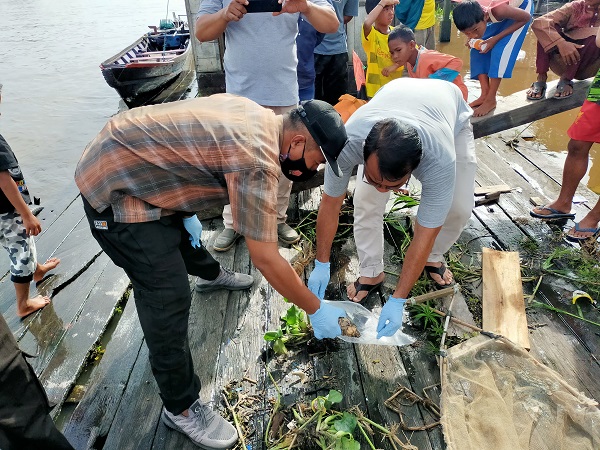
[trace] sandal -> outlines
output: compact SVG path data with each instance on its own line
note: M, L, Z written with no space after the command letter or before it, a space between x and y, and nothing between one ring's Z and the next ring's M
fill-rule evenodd
M568 241L575 242L580 242L595 238L600 234L600 228L580 228L579 223L575 223L575 226L564 236ZM592 233L590 236L580 237L570 234L571 231L587 233Z
M560 99L560 100L568 98L573 95L573 89L571 89L571 93L567 95L562 95L564 92L567 85L573 88L573 82L570 80L563 80L561 79L557 84L554 96L555 99Z
M443 262L440 267L429 266L425 265L424 269L426 276L434 283L437 288L444 288L453 286L455 284L455 280L447 284L441 284L436 281L432 276L432 274L436 274L442 278L448 269Z
M363 299L356 303L360 303L368 298L370 294L374 291L379 291L383 284L383 280L379 283L373 284L363 284L359 282L358 278L354 283L355 290L356 292L355 296L356 295L360 292L367 292L367 293Z
M546 220L557 220L574 219L576 214L570 213L565 213L544 205L545 206L540 206L535 208L535 209L530 211L530 215L535 218ZM539 211L548 211L550 214L541 214L535 211L536 208Z
M537 82L532 83L530 88L527 93L527 100L540 100L545 98L545 95L547 86L546 82L535 81Z

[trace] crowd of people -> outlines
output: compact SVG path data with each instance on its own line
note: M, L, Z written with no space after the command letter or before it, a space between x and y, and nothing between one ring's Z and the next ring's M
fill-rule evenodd
M242 236L255 266L277 292L307 312L317 340L341 335L338 319L345 316L344 310L323 301L330 278L330 256L340 212L353 170L358 169L354 197L354 234L359 260L359 277L347 286L348 299L360 302L383 285L383 215L391 192L402 190L412 176L421 183L422 190L413 235L396 286L383 307L377 328L378 337L394 335L402 326L403 308L412 288L423 272L440 288L455 281L443 257L459 237L471 214L477 162L470 117L488 115L495 107L500 80L510 77L530 23L538 40L535 80L526 95L532 102L545 97L547 73L552 69L560 78L554 97L561 100L572 95L572 80L596 75L585 103L568 131L570 139L560 195L553 203L533 209L530 215L542 219L575 218L570 210L576 187L586 173L591 146L600 140L600 25L597 21L600 0L576 0L532 21L533 0L461 0L454 7L453 20L470 45L470 77L479 79L482 95L469 103L460 58L435 51L435 1L366 0L360 39L367 58L365 81L367 101L344 122L334 106L348 90L348 49L345 25L358 15L358 0L285 0L278 12L255 14L247 12L248 0L202 0L195 29L196 38L204 42L225 34L226 93L166 104L136 108L114 116L85 149L74 174L92 234L103 250L130 278L153 373L163 404L161 419L165 425L186 435L202 449L228 449L237 442L237 429L199 398L201 379L196 375L187 336L191 301L189 275L195 276L195 288L201 295L219 289L249 289L254 282L252 276L222 268L202 243L202 224L195 213L216 205L228 204L223 211L224 228L213 244L215 252L229 251ZM4 321L0 319L0 449L72 449L51 421L45 395ZM0 136L0 239L9 254L19 316L24 317L48 305L49 297L29 297L29 283L40 280L61 261L54 258L38 263L33 239L42 229L29 207L29 194L16 157L6 141ZM301 238L286 222L292 181L308 180L325 163L324 189L317 217L317 252L307 286L278 251L278 241L291 246ZM599 235L600 202L566 234L569 240L580 241Z

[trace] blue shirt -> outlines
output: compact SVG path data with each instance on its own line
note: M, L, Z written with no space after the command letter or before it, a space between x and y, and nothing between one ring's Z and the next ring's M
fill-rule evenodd
M348 51L347 44L344 20L344 16L349 16L356 17L358 14L358 0L328 0L333 7L340 24L336 33L326 34L322 42L316 48L314 53L324 55L335 55L345 53Z

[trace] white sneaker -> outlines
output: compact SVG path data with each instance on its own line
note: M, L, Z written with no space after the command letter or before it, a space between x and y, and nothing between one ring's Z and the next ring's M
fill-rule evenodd
M218 449L229 449L238 441L238 435L235 427L221 416L213 411L209 406L197 400L189 407L189 416L179 415L174 415L168 411L163 407L161 418L165 425L188 436L196 445L203 449L209 450Z
M198 277L196 281L195 288L198 292L209 292L221 289L234 290L241 290L250 288L254 281L252 276L245 274L237 273L222 267L217 279L209 281Z

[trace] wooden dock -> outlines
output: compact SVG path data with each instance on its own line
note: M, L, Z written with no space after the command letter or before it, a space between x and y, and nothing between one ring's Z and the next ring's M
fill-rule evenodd
M16 318L14 294L6 259L0 259L4 275L0 288L0 308L24 351L39 355L31 361L51 400L57 404L53 412L60 427L76 449L196 449L186 438L164 426L159 419L161 404L151 370L129 283L122 270L113 265L91 236L74 183L52 210L46 208L39 214L44 230L37 240L38 258L59 257L62 261L52 277L41 283L38 290L52 294L52 304L21 322ZM237 391L255 397L255 413L251 419L255 432L247 440L248 449L263 449L269 407L280 392L283 402L309 401L333 388L343 392L342 408L358 405L367 417L384 425L398 423L398 416L383 403L401 384L420 395L427 386L434 401L439 402L439 371L436 360L421 339L406 348L340 343L325 353L313 353L307 348L280 359L267 352L263 333L278 328L280 315L289 307L252 265L243 239L231 251L214 255L223 266L253 275L256 284L249 291L196 294L190 277L190 289L193 293L189 335L196 370L202 382L201 398L220 406L222 389L235 382ZM558 229L529 217L529 197L536 196L548 201L559 193L563 156L539 150L535 144L516 137L513 131L477 140L478 171L476 183L480 186L508 184L513 191L501 195L497 203L476 207L459 243L463 259L479 264L482 247L525 252L524 243L528 238L542 246L567 246L550 238ZM597 328L546 310L527 309L532 355L558 372L577 390L600 402L600 339ZM331 299L344 299L345 285L356 278L358 262L352 238L336 245L332 258L332 279L326 296ZM577 287L556 276L545 275L535 298L574 312L569 293ZM400 439L422 449L445 449L442 431L438 425L426 431L399 432ZM318 187L292 195L290 218L295 221L318 208L322 188ZM402 408L406 425L420 427L435 420L428 410L418 404ZM204 219L203 240L208 249L222 228L221 219ZM599 197L581 185L578 193L589 202L573 206L579 221ZM386 272L399 272L391 257L396 251L392 238L386 241ZM588 305L581 306L589 320L600 321L598 310ZM463 286L470 297L481 298L479 283ZM298 249L280 248L283 255L291 262L299 257ZM82 385L82 395L66 402L75 385ZM368 307L381 305L383 299L374 294L367 302ZM377 448L392 449L390 442L375 440ZM387 275L386 286L389 292L395 283L395 276ZM526 294L532 291L531 283L524 286ZM420 336L408 325L407 332Z

